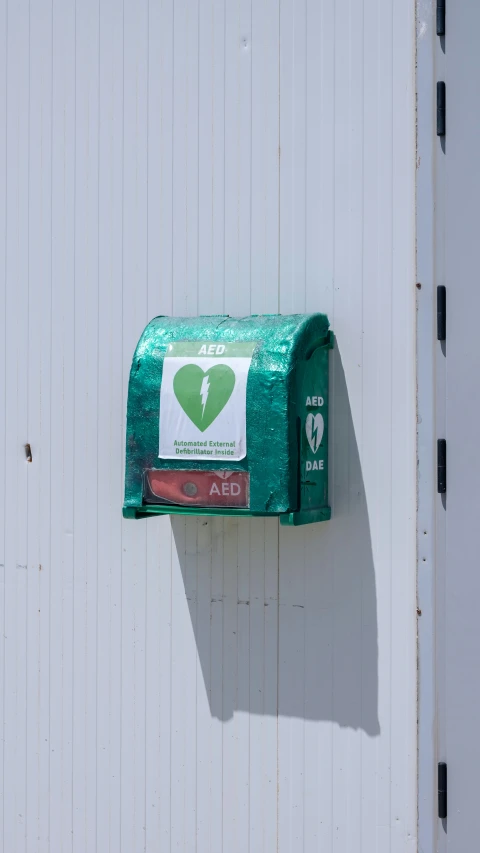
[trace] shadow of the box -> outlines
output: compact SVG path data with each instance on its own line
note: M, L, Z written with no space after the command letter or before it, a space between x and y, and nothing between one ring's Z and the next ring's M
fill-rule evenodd
M341 726L364 730L369 736L378 736L378 666L376 586L366 496L343 368L337 348L331 355L330 494L333 512L332 521L298 528L281 528L277 519L194 518L172 517L172 527L211 715L226 722L236 711L337 722Z

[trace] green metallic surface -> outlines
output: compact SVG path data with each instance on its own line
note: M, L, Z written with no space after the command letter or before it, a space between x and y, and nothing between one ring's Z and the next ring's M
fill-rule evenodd
M328 516L328 350L333 340L325 314L307 315L262 315L234 318L223 316L207 316L192 318L156 317L146 328L136 348L131 369L128 396L124 517L135 518L165 513L196 515L280 515L282 523L295 524L321 520ZM219 343L258 342L252 358L247 385L247 455L243 460L224 463L220 461L189 460L187 468L199 470L247 470L250 474L250 505L249 510L151 505L143 505L143 470L148 469L185 469L185 459L171 460L158 458L159 434L159 405L163 363L169 343L199 341ZM321 411L326 424L320 448L313 454L305 433L305 420L310 411L314 416L321 408L305 405L306 398L313 395L321 396L324 401ZM307 462L322 457L325 470L306 472Z
M331 511L329 507L306 510L301 510L294 512L279 515L281 526L298 526L311 523L330 520L331 516Z
M146 505L142 507L140 511L136 510L124 510L124 517L131 518L140 518L147 517L151 515L203 515L201 516L215 515L243 517L268 517L277 513L263 512L253 512L247 509L224 507L220 508L216 507L188 507L173 505ZM290 514L280 514L279 518L288 518ZM298 515L298 513L291 513L290 515Z

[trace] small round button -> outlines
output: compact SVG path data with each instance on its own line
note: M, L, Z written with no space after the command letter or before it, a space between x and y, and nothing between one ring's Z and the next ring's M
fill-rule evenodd
M197 486L192 482L187 482L183 484L182 489L183 492L186 496L191 497L195 496L197 494L198 490Z

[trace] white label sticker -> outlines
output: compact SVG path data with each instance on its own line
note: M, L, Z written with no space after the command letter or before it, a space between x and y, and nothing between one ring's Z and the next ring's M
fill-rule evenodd
M228 343L214 343L207 341L179 342L170 345L164 359L162 382L160 392L159 457L166 459L193 459L233 461L243 459L246 455L246 391L248 374L256 342Z

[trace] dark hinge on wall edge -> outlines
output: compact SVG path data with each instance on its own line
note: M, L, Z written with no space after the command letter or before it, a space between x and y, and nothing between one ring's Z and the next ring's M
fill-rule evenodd
M438 493L442 494L446 492L446 439L438 439L437 444L437 485Z
M436 13L436 33L439 37L445 34L445 0L437 0Z
M438 816L443 819L447 817L447 764L444 762L438 762Z
M437 339L440 341L446 341L446 287L440 284L437 288Z
M437 82L437 136L444 136L446 131L446 88L444 82Z

